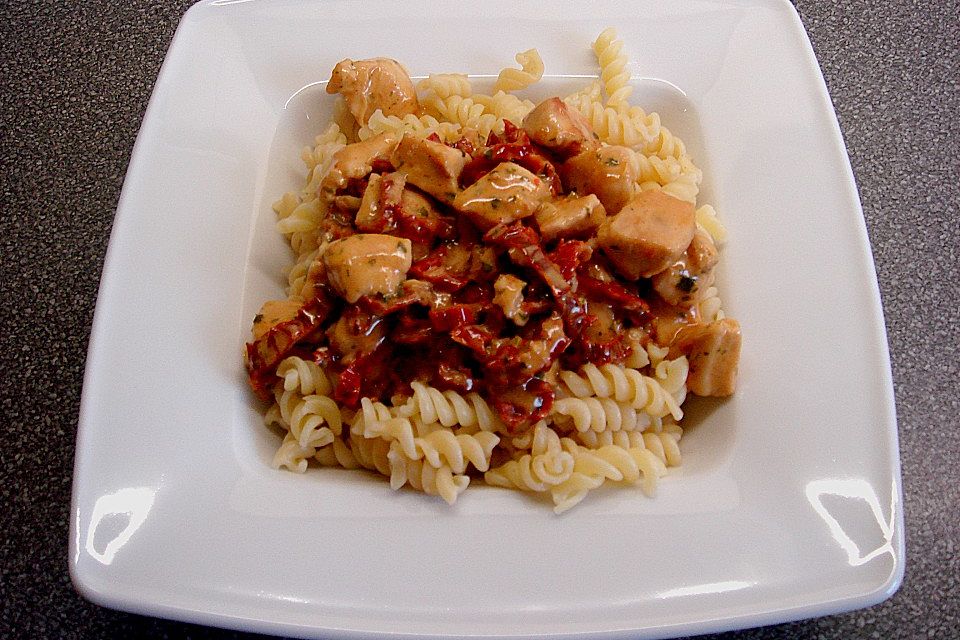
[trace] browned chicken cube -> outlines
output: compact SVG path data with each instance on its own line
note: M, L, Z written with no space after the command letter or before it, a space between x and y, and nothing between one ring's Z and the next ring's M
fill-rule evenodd
M394 115L401 117L418 112L419 106L414 85L405 69L396 61L385 57L354 61L347 58L336 65L326 88L328 94L340 93L344 98L350 111L359 124L365 124L373 112L379 109L387 116Z
M654 288L663 300L674 306L689 307L701 299L702 294L713 282L713 268L717 264L719 257L715 244L708 233L698 229L684 254L672 265L652 277L651 281Z
M550 195L550 189L543 180L528 170L512 162L500 164L483 176L475 183L461 192L454 201L455 208L462 212L479 228L487 230L501 223L508 223L532 215L539 207L542 201Z
M552 97L538 104L523 120L522 127L534 142L553 151L562 157L570 157L599 146L599 141L590 124L577 110L567 105L558 97Z
M328 201L334 198L337 190L346 187L349 179L357 179L362 178L369 174L372 170L373 163L377 161L389 161L399 142L399 137L389 133L383 133L366 140L348 145L336 152L333 157L333 164L328 174L324 179L321 186L321 193Z
M445 203L451 204L459 191L458 179L467 161L467 156L459 150L430 140L407 134L402 139L392 154L391 161L396 170L406 173L408 182Z
M265 302L254 319L252 330L253 337L255 341L260 339L275 326L295 318L302 305L302 302L293 300L271 300Z
M639 170L632 150L626 147L610 145L582 152L561 165L561 176L567 189L574 191L581 195L596 194L609 215L620 211L635 195L635 186Z
M567 238L593 234L606 217L606 212L596 195L590 194L582 197L571 197L561 200L543 202L534 215L544 241L550 241L557 238Z
M640 193L615 216L607 218L600 228L598 234L599 245L621 275L631 280L651 277L672 265L685 251L693 238L695 230L695 211L693 205L656 190L648 190Z
M741 344L741 333L738 321L728 318L710 323L689 325L680 330L671 348L671 357L676 357L682 354L687 356L689 363L688 388L692 393L702 396L729 396L735 392Z
M374 294L388 295L397 291L412 263L411 240L383 234L356 234L330 243L323 255L323 260L331 286L350 303L354 303L362 296Z

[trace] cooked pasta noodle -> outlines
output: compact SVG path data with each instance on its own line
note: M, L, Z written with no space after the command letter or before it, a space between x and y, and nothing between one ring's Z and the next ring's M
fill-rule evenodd
M616 37L616 30L611 27L604 30L592 45L595 54L601 70L601 76L607 96L607 106L614 106L619 105L627 101L634 88L629 85L630 73L626 69L628 58L623 52L623 42Z
M544 65L538 51L534 48L517 54L515 58L517 63L521 65L521 69L507 68L501 70L493 89L494 93L501 91L506 92L511 92L527 88L541 79L544 71Z
M471 393L463 396L452 390L442 391L415 381L410 385L414 393L407 402L396 409L397 415L403 417L417 416L425 423L438 422L447 428L456 425L463 427L477 426L480 430L492 432L501 430L504 424L493 412L485 400L478 393Z
M446 73L440 74L430 74L427 78L420 81L417 85L418 91L427 94L431 93L437 97L444 100L452 96L469 97L472 93L472 85L466 74Z

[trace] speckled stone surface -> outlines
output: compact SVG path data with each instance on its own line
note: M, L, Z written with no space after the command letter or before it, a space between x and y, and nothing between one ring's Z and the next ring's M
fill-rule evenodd
M97 1L75 4L32 1L0 4L0 189L2 193L0 284L0 404L2 411L0 490L0 637L239 637L244 635L111 611L85 602L72 589L67 571L66 548L73 453L85 353L107 241L125 170L152 86L179 19L189 2ZM960 638L960 308L960 232L960 7L956 1L912 2L796 2L826 76L857 178L877 266L891 348L901 442L908 552L906 577L899 592L880 606L847 614L717 636L721 638Z

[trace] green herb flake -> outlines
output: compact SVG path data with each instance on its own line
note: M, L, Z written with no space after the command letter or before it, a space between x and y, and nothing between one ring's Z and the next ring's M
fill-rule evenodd
M262 322L264 317L262 313L258 313L254 318L253 323L256 324Z
M615 158L607 158L605 162L606 165L611 167L615 166L619 166L620 162L620 161Z

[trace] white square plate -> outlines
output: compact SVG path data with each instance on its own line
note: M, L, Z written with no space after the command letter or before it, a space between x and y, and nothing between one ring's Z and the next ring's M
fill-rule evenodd
M579 2L394 3L203 1L185 15L163 66L127 174L106 261L90 345L78 433L69 564L76 587L93 602L129 611L255 631L331 637L380 634L666 636L772 623L875 604L895 592L905 569L899 467L891 377L877 285L856 188L822 77L798 16L787 1L587 4ZM329 116L330 100L319 86L339 59L382 55L399 59L416 75L446 71L493 75L519 51L539 47L549 75L532 98L568 91L598 71L588 45L604 27L616 26L633 61L634 102L657 112L686 143L706 175L701 200L716 205L731 232L719 279L727 313L742 323L744 340L740 388L730 401L691 408L682 467L662 482L655 500L629 490L600 491L562 518L529 497L484 487L466 492L454 506L355 474L321 469L299 476L269 468L277 438L265 429L245 382L240 353L259 302L280 293L282 267L289 259L269 204L303 179L298 156Z

